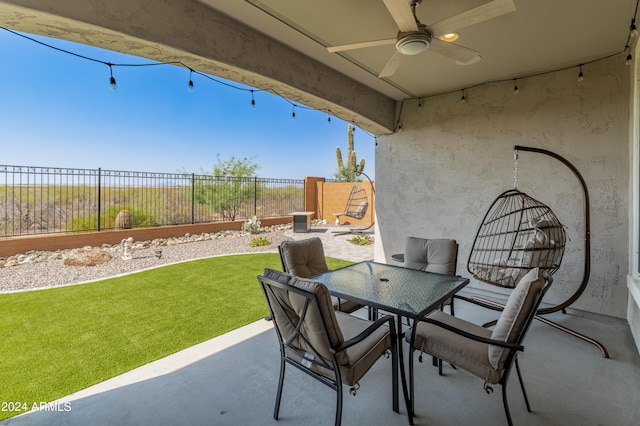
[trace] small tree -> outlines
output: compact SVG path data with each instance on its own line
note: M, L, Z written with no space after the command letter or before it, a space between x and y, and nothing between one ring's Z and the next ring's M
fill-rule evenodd
M353 182L360 181L363 179L357 175L364 170L365 159L361 159L359 165L356 160L356 154L354 148L354 138L353 134L354 130L353 126L349 123L348 128L348 148L346 165L344 164L340 147L336 147L336 154L338 166L338 170L334 173L334 177L337 181L344 182Z
M209 206L216 212L222 214L223 220L231 221L235 220L238 214L247 201L252 199L259 188L255 187L253 180L248 178L254 177L260 166L254 162L252 158L236 158L232 155L229 160L222 161L218 155L218 162L213 168L213 175L206 173L207 178L198 180L195 185L195 202Z

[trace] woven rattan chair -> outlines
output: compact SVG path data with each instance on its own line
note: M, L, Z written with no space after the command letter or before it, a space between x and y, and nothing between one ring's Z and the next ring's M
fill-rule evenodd
M391 368L392 402L393 410L399 413L398 392L398 357L394 318L390 315L385 316L374 322L358 318L333 309L329 292L323 284L265 268L264 275L258 278L273 321L278 338L281 356L279 381L273 418L278 419L286 366L292 365L336 391L337 395L335 419L335 424L340 426L342 414L343 385L351 386L351 393L355 395L360 380L381 356L390 351L392 362Z
M521 278L511 294L504 308L488 305L460 296L454 297L492 309L503 310L493 330L488 329L437 310L427 316L406 332L406 340L412 344L410 362L413 362L413 351L418 350L450 363L471 373L484 380L484 387L488 394L493 391L490 385L499 383L502 387L502 395L504 408L508 423L512 425L507 396L507 382L513 363L515 365L527 409L531 411L517 359L517 353L524 350L523 341L544 295L553 281L548 274L542 279L540 269L535 268ZM409 386L413 389L413 377Z

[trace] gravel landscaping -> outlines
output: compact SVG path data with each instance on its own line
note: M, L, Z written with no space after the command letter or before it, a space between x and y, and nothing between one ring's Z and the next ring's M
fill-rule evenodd
M187 235L177 238L158 239L151 241L132 242L124 240L119 244L91 248L93 252L98 252L109 260L103 263L92 266L72 266L68 265L70 259L82 249L64 250L53 252L32 252L0 259L0 293L5 293L77 284L116 276L172 263L221 255L275 251L282 241L292 239L285 236L285 231L291 228L291 224L269 227L258 235L235 231L227 231L210 234ZM266 237L271 244L267 246L251 247L250 242L257 237Z

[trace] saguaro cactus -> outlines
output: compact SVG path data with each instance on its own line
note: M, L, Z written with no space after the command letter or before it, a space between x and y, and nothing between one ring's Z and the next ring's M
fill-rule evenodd
M336 154L338 166L338 172L336 173L336 177L345 181L356 181L356 175L363 171L365 164L365 158L361 159L358 164L356 160L356 153L354 149L354 138L353 134L354 130L353 126L349 123L348 128L348 149L346 165L344 164L340 147L336 147Z

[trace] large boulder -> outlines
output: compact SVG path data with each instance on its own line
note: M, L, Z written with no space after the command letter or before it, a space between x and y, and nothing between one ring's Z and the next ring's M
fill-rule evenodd
M111 255L105 251L93 248L82 248L73 250L67 253L64 259L64 265L71 266L93 266L111 261Z
M129 210L121 210L117 215L115 219L115 229L129 229L133 227L133 217Z

